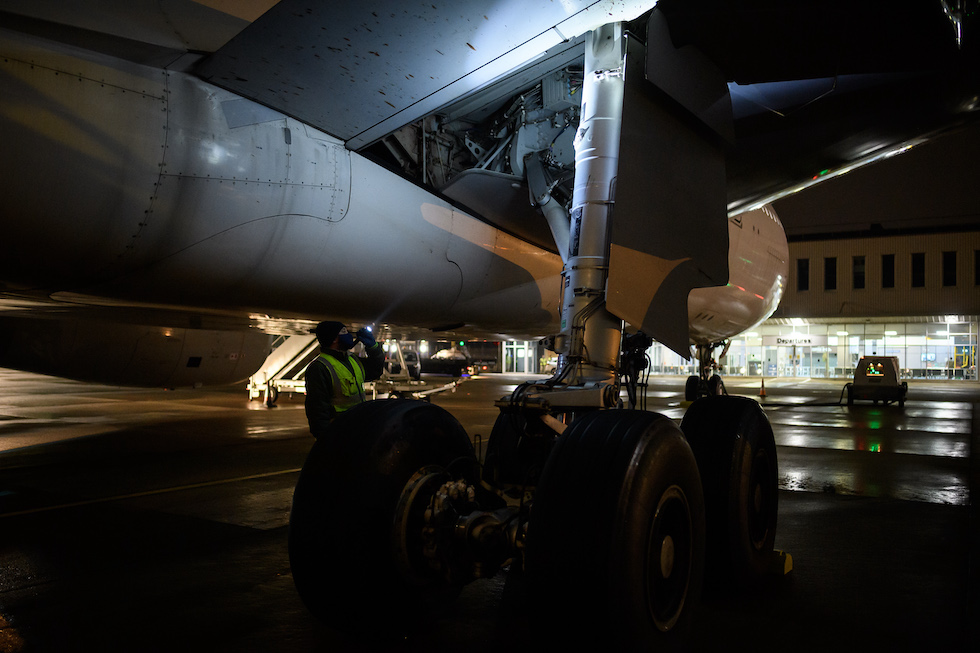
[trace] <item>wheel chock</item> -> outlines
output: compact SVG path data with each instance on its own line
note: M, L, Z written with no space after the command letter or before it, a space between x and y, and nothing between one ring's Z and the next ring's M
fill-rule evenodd
M770 573L774 575L787 575L793 570L793 564L792 557L789 553L779 550L774 550L773 553L770 564Z

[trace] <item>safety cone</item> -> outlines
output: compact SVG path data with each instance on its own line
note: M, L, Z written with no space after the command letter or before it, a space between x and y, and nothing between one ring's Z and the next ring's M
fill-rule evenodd
M765 377L762 377L761 382L761 388L758 396L762 398L764 398L767 396L765 387L764 378Z

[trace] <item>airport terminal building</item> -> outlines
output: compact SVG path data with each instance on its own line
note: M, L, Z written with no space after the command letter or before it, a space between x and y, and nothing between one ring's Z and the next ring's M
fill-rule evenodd
M779 308L772 318L733 340L726 356L719 360L722 374L776 377L850 378L861 355L896 355L904 377L977 380L976 362L980 308L980 230L944 233L892 232L866 233L858 237L811 238L789 242L789 276ZM657 344L650 350L654 374L695 374L695 365Z

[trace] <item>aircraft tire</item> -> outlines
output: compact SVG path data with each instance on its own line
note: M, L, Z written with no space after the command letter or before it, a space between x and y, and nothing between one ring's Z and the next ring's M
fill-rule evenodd
M752 399L734 396L704 397L691 405L680 425L697 459L704 493L707 539L706 548L706 578L713 585L728 581L744 587L756 584L771 569L778 507L777 461L772 429L762 408Z
M267 388L266 402L265 402L268 407L273 407L276 403L279 397L279 387L270 384Z
M471 443L457 420L442 408L426 402L404 399L367 402L341 414L315 443L306 460L295 489L289 526L289 558L297 591L311 613L324 622L347 632L383 639L403 637L414 621L427 611L455 598L460 588L438 578L408 574L394 552L396 512L408 483L424 468L444 468L461 463L473 476L477 467Z
M536 594L535 606L548 606L550 612L542 615L542 639L554 649L566 644L582 650L644 650L683 646L701 588L704 547L703 501L696 463L683 435L671 420L659 414L640 411L611 410L591 413L574 422L558 441L547 462L533 502L527 537L527 571L531 593ZM552 641L563 632L569 641Z
M700 377L693 375L689 376L685 384L685 401L695 401L700 396Z
M708 396L717 396L727 394L723 380L718 374L713 374L708 381Z
M538 424L536 434L529 433L527 419L519 414L502 412L497 417L488 440L483 468L483 479L495 487L500 487L507 484L518 485L537 485L542 469L553 445L553 432L541 433L545 428L535 419Z

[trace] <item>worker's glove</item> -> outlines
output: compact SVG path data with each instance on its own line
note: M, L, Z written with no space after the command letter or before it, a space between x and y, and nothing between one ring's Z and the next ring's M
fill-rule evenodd
M359 341L363 343L366 349L372 347L377 343L372 333L366 328L361 328L356 334Z

